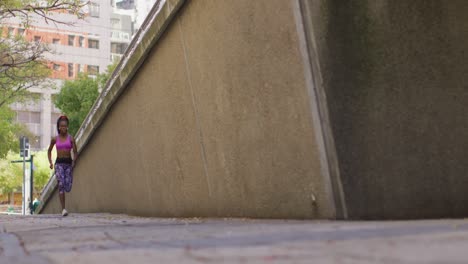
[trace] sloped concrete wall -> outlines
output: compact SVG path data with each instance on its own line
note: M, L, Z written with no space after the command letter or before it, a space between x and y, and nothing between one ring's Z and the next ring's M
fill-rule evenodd
M107 212L154 216L213 216L288 218L335 218L336 212L329 179L324 177L323 158L313 121L310 93L306 85L303 53L296 21L297 17L296 2L280 0L238 0L234 1L187 1L147 56L147 58L102 120L88 122L97 129L84 142L76 169L73 191L67 198L67 206L71 212ZM59 213L58 199L56 191L44 208L43 213ZM123 75L133 69L124 69Z
M152 49L144 38L136 53L151 51L140 69L135 56L128 57L128 64L102 99L103 107L98 107L82 129L82 151L73 192L68 199L71 212L113 212L160 216L231 216L303 218L395 219L457 217L468 217L467 176L468 132L468 54L465 47L468 42L468 2L463 0L364 0L360 1L316 0L201 1L187 1ZM56 192L44 208L44 212L59 212ZM163 21L156 20L153 25L164 25Z

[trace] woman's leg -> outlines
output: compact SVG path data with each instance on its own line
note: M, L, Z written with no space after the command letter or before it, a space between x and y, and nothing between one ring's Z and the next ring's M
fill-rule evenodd
M55 166L55 174L57 181L58 185L59 197L60 202L62 211L65 209L65 181L66 167L64 164L58 163Z
M62 167L63 171L62 186L62 192L60 197L62 208L62 216L67 216L68 214L67 210L65 208L65 193L71 191L73 178L72 172L72 168L71 164L64 164Z
M62 211L64 208L65 210L65 193L61 192L59 192L59 197Z

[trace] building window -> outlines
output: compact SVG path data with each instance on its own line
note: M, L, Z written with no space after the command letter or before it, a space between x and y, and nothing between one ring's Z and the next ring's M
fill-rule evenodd
M73 65L74 67L73 63L69 63L68 66L68 77L73 77L74 75L74 69Z
M14 34L14 28L12 27L8 27L8 36L13 36Z
M99 17L100 7L98 3L94 3L93 2L89 3L89 15L92 17Z
M69 35L68 38L68 45L70 46L74 46L75 36L73 35Z
M110 60L112 63L120 61L120 59L121 59L123 55L119 54L114 54L112 53L110 57Z
M112 26L116 26L120 24L120 19L115 18L111 18L111 24Z
M58 71L60 71L61 70L61 66L58 64L54 63L53 66L53 70Z
M124 54L125 50L127 49L128 45L127 43L111 43L111 52L113 53L120 54Z
M84 38L85 37L81 36L79 38L79 45L80 47L84 47Z
M18 35L24 35L25 29L23 28L18 28Z
M89 75L95 75L99 74L99 66L92 65L88 65L87 67L87 71Z
M60 39L54 38L52 41L53 44L60 44Z
M55 129L55 132L57 128L56 127L56 121L60 116L61 115L53 112L51 114L51 125L55 127L54 131ZM55 101L56 95L51 95L52 98L50 98L54 101Z
M132 10L135 9L135 1L133 0L122 0L120 1L116 1L116 5L118 9Z
M81 64L77 64L77 72L82 73L84 72L84 68Z
M40 112L30 112L30 123L33 123L40 124Z
M91 48L95 49L99 49L99 40L89 39L88 40L88 47Z
M41 37L39 36L34 36L34 42L40 42L41 41Z
M22 123L28 123L29 121L29 113L24 111L18 111L17 114L17 121L21 122Z

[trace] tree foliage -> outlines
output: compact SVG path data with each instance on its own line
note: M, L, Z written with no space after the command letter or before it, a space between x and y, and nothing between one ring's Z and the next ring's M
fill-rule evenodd
M9 151L9 150L14 149L19 147L19 142L17 139L18 132L20 131L20 126L13 123L14 113L13 111L6 107L0 107L0 159L5 158Z
M38 42L33 42L25 41L23 37L19 35L13 36L0 32L0 106L7 105L29 95L28 88L37 86L47 78L50 72L47 66L47 62L44 56L49 50L46 44ZM20 27L27 28L35 21L41 19L47 23L62 24L69 24L71 23L60 21L55 14L62 12L73 13L79 18L86 16L82 9L88 4L78 0L45 0L41 1L33 0L0 0L0 24L5 25L10 21L15 21Z
M56 95L54 101L55 106L61 110L66 115L67 115L70 121L69 126L69 132L71 135L75 135L91 108L99 94L99 88L103 88L117 64L113 64L108 67L106 72L97 76L97 78L92 78L86 75L80 75L76 80L66 81L63 85L59 94Z
M20 159L19 154L14 152L9 152L5 158L0 159L0 194L8 194L15 191L21 191L23 178L23 172L22 163L11 163L11 161ZM51 175L51 172L46 151L41 151L33 154L34 156L33 179L34 183L34 193L40 192L48 181ZM26 166L29 166L28 162Z
M14 113L8 107L11 103L30 99L32 95L28 92L28 88L37 87L44 82L50 73L45 55L49 50L48 46L42 43L26 41L22 35L12 35L8 32L3 32L3 27L10 25L27 29L37 21L42 20L49 24L65 24L70 25L74 23L61 21L56 14L63 13L74 14L78 19L86 16L85 6L89 3L81 0L0 0L0 47L0 192L9 193L21 186L22 176L21 166L9 163L12 159L16 159L19 155L8 151L19 149L19 135L28 135L27 129L14 123ZM35 165L35 189L41 189L48 179L50 174L47 158L45 152L37 154Z
M0 160L0 194L8 194L14 191L21 191L22 181L22 176L23 174L22 169L22 165L16 164L11 163L11 161L18 158L20 154L10 152L6 157Z
M28 91L29 88L39 86L50 73L50 70L47 66L44 58L45 46L39 43L26 41L18 36L17 37L0 39L0 107L24 99L28 99L29 92Z
M83 75L74 80L65 82L62 87L60 93L56 95L54 102L57 107L66 115L67 115L70 121L69 126L69 134L74 135L78 131L79 127L99 94L98 89L98 81L85 75Z
M66 23L55 18L53 14L64 12L75 14L79 18L83 18L85 15L83 9L88 3L81 0L40 0L42 1L34 0L2 0L0 3L0 19L6 19L14 17L20 19L25 27L28 27L33 20L38 19L42 19L47 23L66 24Z
M49 163L47 155L47 151L42 151L34 153L34 186L35 192L40 192L48 181L51 175L51 170L49 166ZM54 161L55 157L55 153L53 153L53 156L52 158Z

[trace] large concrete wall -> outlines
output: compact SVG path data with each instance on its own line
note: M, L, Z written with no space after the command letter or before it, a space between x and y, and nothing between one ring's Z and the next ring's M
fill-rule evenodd
M83 130L88 137L77 168L75 186L69 198L70 211L87 212L107 211L160 216L241 216L258 217L382 219L468 217L468 181L466 177L468 149L466 106L468 102L468 54L465 49L468 42L468 2L463 0L366 0L352 1L330 0L274 0L200 1L187 2L147 57L146 61L102 121L88 122L98 127L93 133ZM56 194L43 212L59 212Z
M466 158L468 154L468 117L467 113L468 97L468 48L468 1L458 0L449 1L437 0L370 0L352 1L330 0L326 1L310 1L308 7L310 12L315 14L309 27L313 32L319 58L322 78L329 111L349 217L369 219L463 217L468 215L467 177L468 165Z
M334 218L336 214L330 182L323 172L323 154L318 142L320 138L312 120L311 99L304 75L304 59L300 49L300 32L297 27L297 5L295 1L273 0L237 0L233 1L187 1L148 55L146 60L83 148L75 172L73 191L67 197L67 208L72 212L109 212L156 216L217 216L291 218ZM42 211L46 213L59 213L56 191Z

